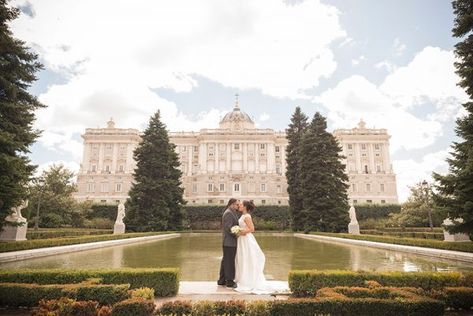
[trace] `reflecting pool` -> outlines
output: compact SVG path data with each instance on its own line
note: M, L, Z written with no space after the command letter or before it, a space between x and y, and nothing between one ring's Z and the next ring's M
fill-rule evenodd
M159 241L149 241L141 243L98 249L6 263L0 264L0 269L13 268L96 268L143 267L180 267L182 280L216 280L220 265L222 240L220 233L183 233L181 237ZM266 256L265 274L269 279L286 280L289 271L293 269L342 269L376 271L473 271L471 264L405 253L323 241L311 240L295 237L290 234L276 234L262 233L255 236Z

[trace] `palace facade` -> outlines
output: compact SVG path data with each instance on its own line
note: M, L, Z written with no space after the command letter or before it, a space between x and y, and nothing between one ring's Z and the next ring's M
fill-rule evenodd
M256 128L250 116L242 111L237 101L232 111L224 116L217 129L202 129L198 132L169 132L170 141L176 145L176 151L181 162L182 182L184 189L184 197L189 204L224 204L229 198L234 197L253 200L257 204L288 205L287 183L285 178L287 141L285 132ZM84 154L77 180L78 190L75 196L78 201L91 200L104 203L117 203L126 199L133 180L133 171L136 166L132 153L141 140L139 130L116 128L112 119L105 128L87 129L82 136L84 140ZM349 196L353 203L397 203L396 178L391 166L389 156L389 136L384 129L367 129L363 121L357 128L347 130L343 129L334 131L334 135L338 138L342 147L350 183Z

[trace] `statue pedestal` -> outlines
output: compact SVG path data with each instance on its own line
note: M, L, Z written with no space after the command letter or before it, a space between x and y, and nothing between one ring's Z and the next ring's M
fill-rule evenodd
M123 223L115 223L114 225L114 229L113 234L124 234L125 232L125 224Z
M26 239L27 227L27 223L26 221L20 226L14 226L8 225L8 222L4 225L3 230L0 234L0 241L23 241L28 239Z
M469 235L464 233L459 233L453 234L448 232L448 231L444 228L455 224L453 222L450 218L448 218L443 221L444 231L444 241L453 242L469 242L471 241ZM461 223L463 222L463 219L457 219L454 221Z
M360 235L360 231L359 224L357 223L350 223L348 226L348 232L349 234Z

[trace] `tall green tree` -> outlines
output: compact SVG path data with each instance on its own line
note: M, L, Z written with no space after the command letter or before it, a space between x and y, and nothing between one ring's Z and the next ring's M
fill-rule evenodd
M348 183L348 178L345 172L345 167L342 163L341 148L338 142L332 134L327 131L327 125L326 120L318 111L314 116L306 131L303 135L300 147L299 163L301 170L299 176L301 179L302 204L303 208L300 221L304 223L304 230L308 231L312 230L338 232L347 229L348 221L348 211L349 207L347 193Z
M32 125L35 119L34 111L43 106L36 98L28 92L28 87L36 80L35 73L43 67L37 60L37 55L29 51L24 42L14 38L8 24L20 15L19 9L8 7L6 0L0 0L0 229L5 223L5 217L11 213L11 208L20 205L27 195L27 184L35 168L26 155L29 151L29 147L38 136L39 132L33 129Z
M446 176L434 173L434 178L437 182L437 186L438 194L435 195L436 204L443 208L448 213L450 218L454 219L459 218L463 219L463 223L458 223L452 228L452 232L456 232L473 233L473 101L473 2L470 0L456 0L452 2L455 16L453 32L453 36L464 39L455 45L455 53L458 60L455 64L456 72L461 78L459 84L466 92L469 97L469 101L463 104L466 115L456 120L456 133L461 140L453 143L451 157L447 159L449 166L449 172Z
M134 152L134 158L137 163L137 167L134 172L134 183L130 191L130 196L127 202L127 214L125 218L125 223L130 230L141 231L150 231L173 230L182 228L183 213L182 206L185 202L183 198L183 189L181 185L181 175L179 159L175 149L175 145L169 142L169 137L165 126L161 121L159 111L151 117L148 127L145 131L141 142Z
M287 156L286 157L287 164L286 175L288 186L289 203L292 225L293 230L302 230L304 227L304 223L300 215L303 207L302 204L303 197L302 193L301 180L300 176L302 172L299 164L300 148L300 144L302 136L308 125L308 117L302 112L300 107L296 107L294 114L292 115L291 122L286 132L288 143L286 151Z
M39 205L39 227L59 227L65 225L75 225L73 220L77 215L80 210L79 205L74 199L72 194L77 191L77 187L74 181L74 173L62 165L53 165L43 172L39 179L42 181L35 181L30 184L29 189L29 193L28 199L29 203L25 213L30 222L35 221Z

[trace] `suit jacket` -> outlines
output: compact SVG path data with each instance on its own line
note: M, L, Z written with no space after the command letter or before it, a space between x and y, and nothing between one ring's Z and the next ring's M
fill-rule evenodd
M238 211L234 211L228 208L223 214L222 219L223 244L223 246L232 247L237 247L237 236L231 233L231 227L238 225L239 214Z

